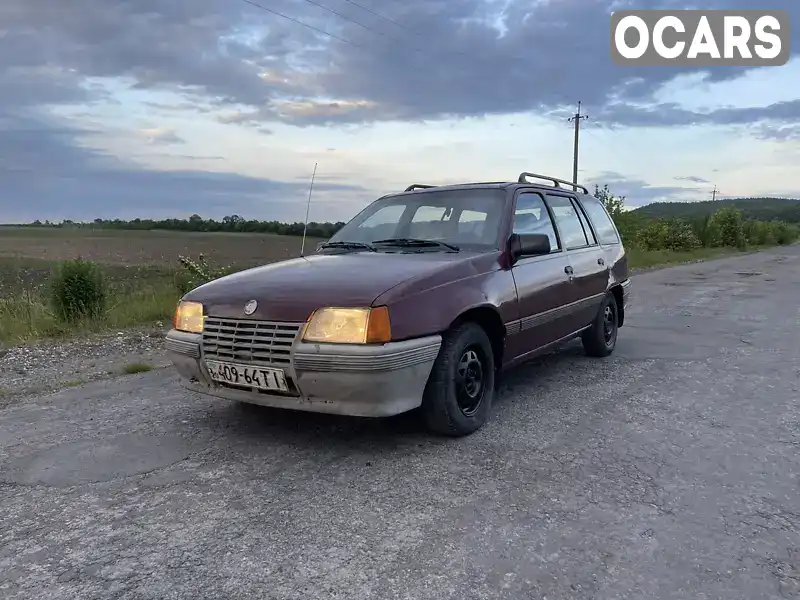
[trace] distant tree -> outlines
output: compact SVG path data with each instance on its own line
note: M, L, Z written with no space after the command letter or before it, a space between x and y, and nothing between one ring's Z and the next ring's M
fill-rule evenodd
M270 221L248 220L236 214L223 217L220 221L202 218L199 214L194 214L187 219L171 219L157 220L137 218L129 221L119 219L107 220L97 218L87 223L83 223L66 220L55 224L47 221L43 224L37 220L27 226L67 227L89 227L97 229L132 230L153 230L215 232L239 232L260 233L299 236L303 234L304 224L299 222L289 223ZM344 226L345 222L310 222L308 226L308 237L328 239Z
M607 184L601 188L596 183L595 188L594 197L598 199L602 202L612 218L616 218L623 213L626 199L624 196L616 196L612 194Z

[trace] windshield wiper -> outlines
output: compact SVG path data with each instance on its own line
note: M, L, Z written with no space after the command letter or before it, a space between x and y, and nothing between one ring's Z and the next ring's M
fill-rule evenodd
M373 244L377 244L406 247L442 247L458 253L461 249L457 246L436 240L431 240L408 238L390 238L388 239L372 241Z
M376 251L375 247L370 244L362 242L348 241L335 241L333 242L329 242L323 243L320 247L320 249L329 248L338 248L361 249L365 249L374 252Z

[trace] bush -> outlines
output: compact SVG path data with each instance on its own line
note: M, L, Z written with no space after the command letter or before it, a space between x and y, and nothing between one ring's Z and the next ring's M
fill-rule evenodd
M203 284L235 272L232 267L213 267L208 263L203 254L200 254L197 261L191 259L183 256L179 256L179 261L185 270L176 275L175 282L177 288L181 295L182 295Z
M696 249L702 246L702 242L688 223L677 219L674 219L667 222L667 234L665 248L674 251L687 251Z
M692 218L691 225L693 231L703 246L711 248L720 246L719 230L712 221L713 214L693 219Z
M688 251L701 247L702 243L690 225L680 220L673 219L671 220L654 220L643 224L636 235L636 245L645 250L655 251L659 250Z
M780 245L785 245L794 243L800 236L800 231L796 225L792 225L779 221L766 223L770 227L776 243Z
M63 322L72 323L82 320L100 318L104 312L107 296L106 283L98 266L94 263L80 259L75 259L62 262L54 272L50 287L51 307L56 318Z
M715 212L712 216L709 222L709 227L714 233L714 237L717 238L720 245L742 249L746 247L747 242L742 217L742 213L737 209L730 207L726 207Z
M636 234L635 239L635 244L642 249L651 251L664 249L668 232L668 228L665 220L654 220L644 223Z
M646 221L643 218L632 212L627 212L623 212L613 218L615 224L619 232L623 242L627 245L637 245L637 234Z

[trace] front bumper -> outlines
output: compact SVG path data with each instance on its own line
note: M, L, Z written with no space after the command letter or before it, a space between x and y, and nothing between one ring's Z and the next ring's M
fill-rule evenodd
M291 393L269 393L256 390L251 391L228 387L212 381L204 365L202 353L202 335L171 330L166 336L166 347L168 354L180 376L182 385L191 390L222 398L266 406L306 411L368 417L390 416L412 410L420 405L425 387L442 342L440 335L378 345L352 345L307 343L295 340L291 349L290 365L284 369L292 389Z

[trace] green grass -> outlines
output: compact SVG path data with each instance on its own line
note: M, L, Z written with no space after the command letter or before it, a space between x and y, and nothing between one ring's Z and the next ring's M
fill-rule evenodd
M79 387L87 383L84 379L73 379L71 380L64 381L61 385L66 388L70 388Z
M70 324L61 323L55 317L50 307L47 284L54 262L32 259L10 259L0 257L0 345L12 345L48 338L76 336L142 325L154 325L159 322L166 324L171 318L180 295L176 283L177 271L161 267L132 267L103 265L102 269L107 278L109 289L107 308L101 319Z
M690 251L681 251L659 250L651 251L643 250L633 247L626 248L628 253L630 269L644 269L667 266L696 261L706 260L750 252L758 251L763 248L752 247L745 251L741 251L734 248L701 248Z
M127 365L122 369L123 373L128 375L148 372L152 370L153 366L146 363L136 362Z
M129 328L133 326L160 323L168 323L174 311L179 295L174 286L161 289L144 290L127 295L118 294L112 295L112 304L101 319L80 322L73 324L65 324L58 321L44 299L35 296L0 299L0 344L13 344L33 341L38 339L96 333L108 330Z

